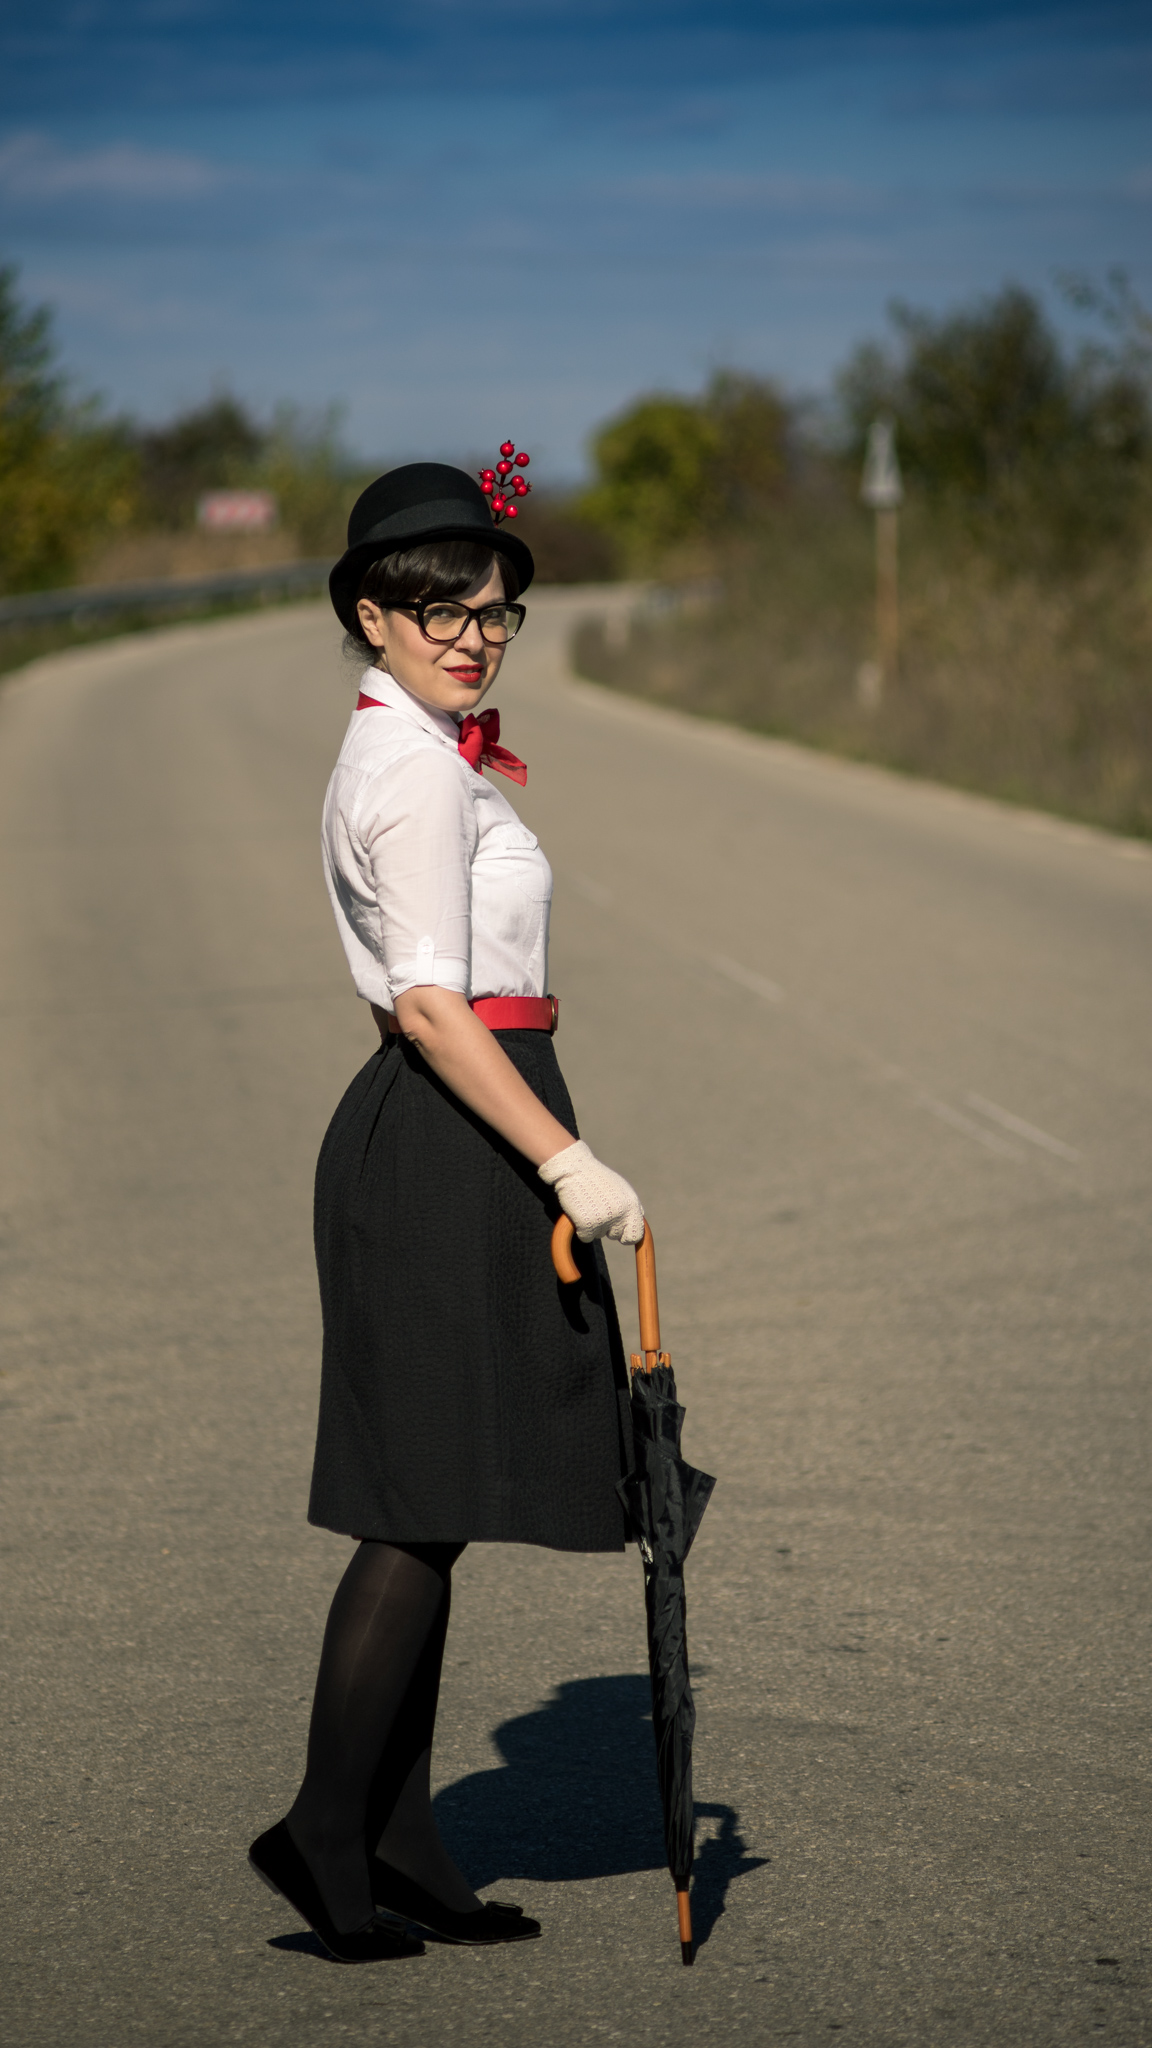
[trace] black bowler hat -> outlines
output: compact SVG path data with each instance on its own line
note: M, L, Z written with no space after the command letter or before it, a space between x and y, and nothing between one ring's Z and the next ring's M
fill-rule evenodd
M490 503L475 480L459 468L434 462L400 466L375 480L358 498L348 519L348 547L329 575L330 594L336 613L347 629L357 629L356 599L368 565L379 558L434 540L465 540L477 542L507 557L515 567L522 592L535 574L530 548L504 525L494 525Z

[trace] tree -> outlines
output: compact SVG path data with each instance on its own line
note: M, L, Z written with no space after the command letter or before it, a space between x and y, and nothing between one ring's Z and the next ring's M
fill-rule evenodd
M742 373L719 371L705 393L704 406L716 430L720 443L714 478L721 500L721 518L727 523L745 524L765 516L778 502L789 475L789 444L792 428L790 410L776 388L766 380Z
M180 415L163 427L136 429L133 436L139 457L141 481L141 516L150 526L179 529L191 525L199 496L209 489L252 484L270 440L235 397L223 392L204 404Z
M652 566L662 551L697 530L717 504L711 471L720 447L717 431L696 401L660 393L640 400L598 432L592 445L597 481L581 503L585 515L617 536L632 561L640 567Z
M255 477L275 494L283 521L305 556L343 552L349 504L370 479L371 472L362 475L339 440L340 407L334 405L310 416L287 404L276 409Z
M71 403L63 376L56 367L49 312L44 308L28 310L18 299L14 267L0 267L0 587L14 589L39 587L68 580L85 548L105 529L128 522L134 507L135 463L122 428L103 421L94 403Z
M897 419L901 464L907 477L932 498L953 504L984 537L1015 556L1055 550L1067 556L1133 529L1135 511L1146 495L1152 427L1148 388L1134 363L1098 346L1071 353L1051 326L1036 298L1012 285L972 309L937 317L897 304L891 314L897 337L895 348L868 345L856 352L838 381L854 460L858 460L868 425L882 411Z
M597 433L592 448L597 480L579 505L582 515L608 531L621 544L633 568L652 569L669 548L712 529L757 519L778 495L786 474L787 407L771 385L750 376L720 371L700 397L654 394L641 398Z

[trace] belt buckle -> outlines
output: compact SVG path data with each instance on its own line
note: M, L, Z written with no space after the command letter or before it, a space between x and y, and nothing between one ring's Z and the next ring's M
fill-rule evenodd
M557 996L549 994L547 999L551 1007L551 1014L550 1035L555 1035L558 1029L559 1002Z

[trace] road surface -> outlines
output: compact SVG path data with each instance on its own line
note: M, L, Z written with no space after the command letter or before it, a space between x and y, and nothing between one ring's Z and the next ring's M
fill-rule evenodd
M1152 863L1145 848L627 702L565 674L565 633L590 594L545 593L496 693L508 742L531 766L522 808L556 868L552 985L564 1004L559 1048L587 1138L639 1186L656 1230L665 1332L688 1408L687 1453L720 1479L690 1566L690 1626L699 1689L697 1967L681 1969L654 1796L638 1561L475 1547L459 1567L436 1762L442 1827L477 1886L541 1916L544 1941L497 1954L440 1947L402 1965L338 1969L246 1869L246 1842L283 1812L299 1773L322 1617L349 1546L304 1522L320 1337L310 1242L311 1167L329 1112L375 1040L351 987L321 885L318 808L354 693L330 614L312 605L128 639L45 661L0 690L2 1044L4 1713L3 2008L12 2048L206 2048L218 2043L478 2048L854 2040L873 2048L1140 2042L1152 2036L1149 1905L1149 1395Z

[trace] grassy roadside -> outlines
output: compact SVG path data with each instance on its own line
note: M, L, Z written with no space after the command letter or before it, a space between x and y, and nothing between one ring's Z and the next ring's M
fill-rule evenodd
M1007 573L994 561L910 508L903 522L901 661L877 705L860 669L874 653L872 534L865 516L826 505L797 508L725 555L680 562L681 596L672 582L664 612L639 607L627 632L593 619L578 629L573 654L578 673L613 688L853 758L1078 819L1133 836L1152 837L1152 563L1117 557L1061 579Z

